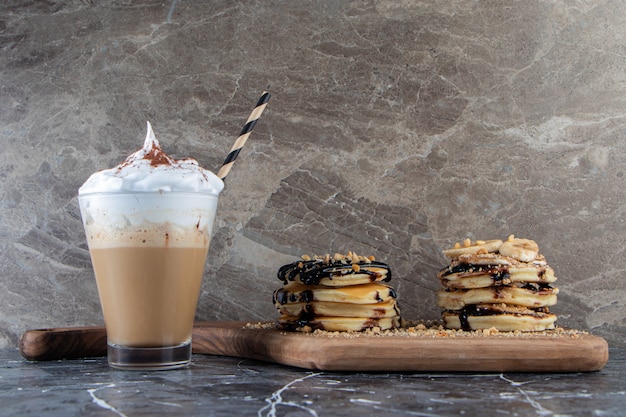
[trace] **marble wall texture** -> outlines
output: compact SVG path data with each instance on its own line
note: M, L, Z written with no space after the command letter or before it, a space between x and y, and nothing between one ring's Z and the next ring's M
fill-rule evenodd
M102 324L99 302L76 200L77 189L93 171L114 166L143 144L146 121L150 121L165 151L176 157L195 157L204 167L217 171L261 92L272 92L270 104L227 179L221 199L197 316L201 320L273 320L277 315L271 301L272 291L280 286L275 270L302 255L352 251L389 262L405 319L438 319L435 293L440 286L435 273L447 263L440 250L462 239L506 238L510 234L535 239L558 277L557 324L591 331L606 338L612 346L626 345L626 288L624 279L626 251L626 18L622 2L606 0L502 1L324 0L303 2L272 0L229 1L111 0L56 1L10 0L0 4L0 347L17 347L19 335L27 328Z

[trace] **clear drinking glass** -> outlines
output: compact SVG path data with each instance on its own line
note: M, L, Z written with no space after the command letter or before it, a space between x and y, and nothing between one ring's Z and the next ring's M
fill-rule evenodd
M218 194L202 192L130 192L126 193L95 193L79 195L78 199L96 280L107 333L108 363L115 368L148 370L173 369L188 365L191 360L191 338L196 308L218 202Z

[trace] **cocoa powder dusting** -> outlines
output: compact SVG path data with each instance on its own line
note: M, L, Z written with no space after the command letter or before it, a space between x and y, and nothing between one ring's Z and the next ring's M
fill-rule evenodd
M150 161L150 166L167 165L172 165L173 160L163 152L161 148L153 145L150 151L145 155L143 159Z

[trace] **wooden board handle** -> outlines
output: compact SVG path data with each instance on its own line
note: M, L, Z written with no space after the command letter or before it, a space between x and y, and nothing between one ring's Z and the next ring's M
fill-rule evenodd
M107 350L106 331L104 326L94 326L92 327L58 328L29 330L23 333L20 340L20 352L25 359L39 361L105 356Z
M23 333L20 340L20 353L26 359L34 361L43 361L107 356L107 338L105 326L91 326L89 327L54 328L27 330ZM238 322L196 322L193 329L192 342L192 353L204 354L236 355L237 351L228 343L223 343L224 338L213 341L211 328L237 329L243 327L244 323Z

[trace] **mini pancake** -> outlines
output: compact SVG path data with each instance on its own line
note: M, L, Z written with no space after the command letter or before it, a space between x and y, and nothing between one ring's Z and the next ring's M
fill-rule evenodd
M501 246L499 249L500 254L525 262L530 262L536 259L539 254L539 249L538 245L535 241L528 239L516 238L511 235Z
M557 297L558 289L550 287L549 285L537 285L527 284L523 287L509 286L501 286L463 290L453 290L449 289L439 290L437 294L437 301L439 307L449 310L459 310L467 306L475 304L481 304L504 303L508 305L535 308L555 305L557 301Z
M395 290L391 287L385 284L375 283L364 284L341 287L311 286L295 282L291 282L274 292L273 300L275 304L282 305L290 303L309 303L315 301L361 304L365 304L382 303L397 298Z
M484 288L493 286L506 285L513 283L521 283L525 282L530 283L547 284L556 281L553 269L548 266L541 266L530 263L483 265L469 264L454 261L449 266L439 271L438 277L444 287L456 289L463 289Z
M326 317L322 316L309 319L300 317L288 316L282 316L277 320L277 324L280 329L292 331L310 332L314 330L319 330L345 332L359 332L370 328L377 327L384 330L399 328L401 324L401 320L399 316L379 318L341 317Z
M372 304L363 304L328 302L321 301L305 303L276 304L278 310L281 315L300 317L302 316L311 317L325 316L348 317L370 318L393 317L399 315L399 310L394 299L380 303Z
M277 277L285 283L296 282L307 285L316 285L337 286L356 285L374 282L386 282L391 280L391 272L387 264L350 253L346 256L336 254L333 258L329 256L303 259L283 266L278 270Z
M496 328L500 331L539 331L553 329L557 316L548 312L547 308L537 310L533 310L522 307L514 307L500 304L494 305L485 304L471 306L459 311L446 311L442 313L442 317L445 323L445 327L452 329L472 330Z

